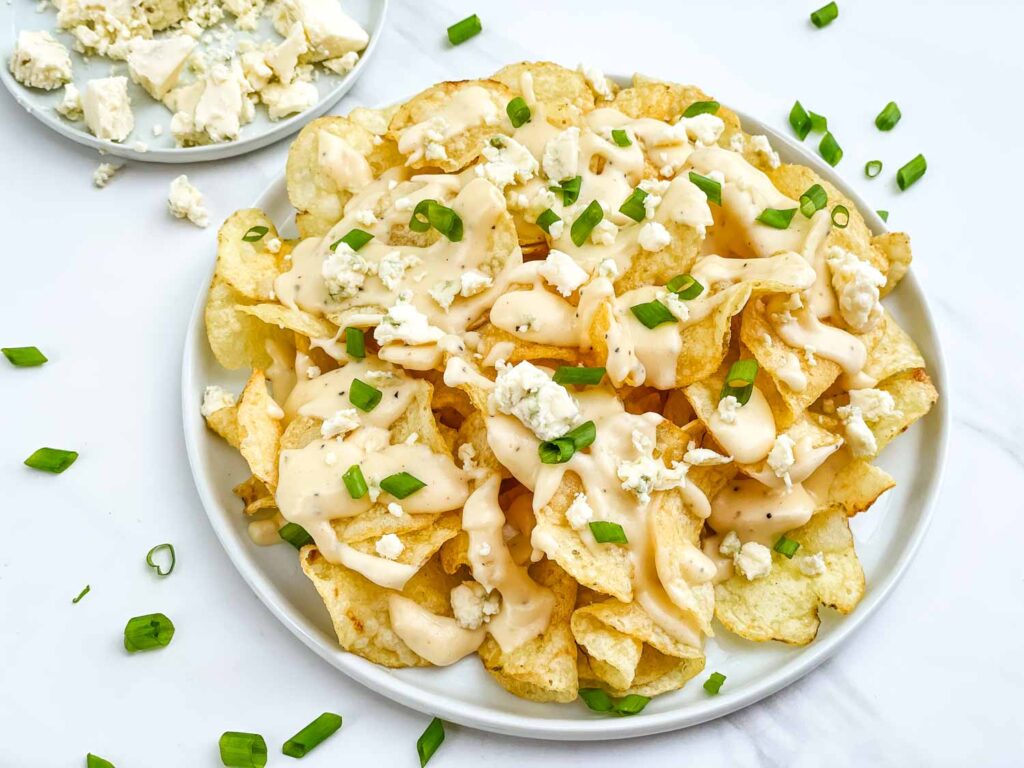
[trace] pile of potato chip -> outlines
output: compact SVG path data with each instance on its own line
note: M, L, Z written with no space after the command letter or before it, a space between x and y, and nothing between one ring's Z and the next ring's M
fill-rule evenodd
M287 186L301 240L281 239L269 216L254 208L235 212L220 229L216 265L206 308L207 339L218 361L227 369L251 368L252 375L237 401L207 412L209 427L238 449L253 475L236 488L255 540L269 544L286 521L277 505L281 453L321 440L323 419L285 412L288 384L350 364L344 353L323 340L338 340L350 324L366 328L367 364L392 366L377 359L371 328L388 307L349 304L319 314L283 302L275 295L275 280L292 268L292 253L302 239L323 238L342 219L357 190L342 189L321 164L318 145L322 132L333 134L366 159L376 179L389 172L404 183L415 174L456 174L482 162L482 150L496 133L511 135L510 124L483 123L444 139L443 157L413 159L399 151L399 137L409 126L424 122L468 86L486 89L505 120L505 104L522 93L525 72L547 121L560 128L579 125L593 109L611 107L627 116L675 123L690 104L711 100L697 88L638 77L626 89L550 63L521 63L505 67L489 79L437 84L403 104L385 110L355 109L346 117L327 117L311 122L294 141L287 161ZM896 481L870 460L928 410L938 398L916 345L887 312L859 338L869 352L864 372L896 405L888 415L868 423L877 451L853 456L838 411L850 400L838 364L809 350L791 348L775 333L764 300L797 290L775 280L748 280L721 288L727 294L705 319L680 329L680 351L671 387L604 383L629 414L659 414L654 455L671 467L699 447L726 454L709 430L731 363L753 357L759 366L755 384L768 401L779 432L807 445L832 449L827 476L809 477L817 507L810 521L784 536L800 545L797 558L773 551L770 574L750 579L737 570L714 583L664 585L705 637L723 629L750 640L808 644L817 634L821 605L849 614L866 589L847 518L866 511ZM495 415L479 379L444 380L455 359L485 380L495 378L495 355L510 365L526 360L547 371L566 365L605 366L610 329L617 322L612 301L596 309L585 346L565 346L528 341L492 324L485 306L457 344L441 344L434 364L401 372L415 387L408 409L388 427L392 445L412 440L463 466L467 483L476 490L493 475L501 477L498 500L508 523L507 546L515 563L555 596L547 630L512 650L486 636L477 655L497 682L517 696L537 701L572 702L581 688L602 688L615 697L633 693L651 696L680 688L704 668L703 645L682 642L654 620L634 598L632 563L617 546L587 547L565 514L583 487L569 471L549 501L536 509L529 489L499 462L488 440L487 423ZM459 509L429 514L390 515L383 497L362 514L331 521L337 538L356 551L373 556L380 537L394 533L404 546L396 561L417 568L400 593L437 617L452 617L451 590L473 579L469 541ZM299 552L302 568L324 600L343 648L388 668L430 665L395 633L388 614L390 590L307 545ZM884 274L883 297L895 288L911 263L909 238L900 232L873 236L853 203L808 167L775 163L751 142L734 113L722 105L716 113L726 126L716 142L724 149L742 147L743 159L768 176L779 192L796 201L814 183L850 211L848 226L830 228L823 247L840 245ZM704 236L687 223L667 222L672 244L654 253L635 246L628 267L613 279L615 295L665 283L698 263ZM680 574L674 556L716 535L676 489L654 490L645 511L662 569ZM546 258L552 241L527 207L509 205L491 235L488 267L495 279L505 268ZM711 500L739 478L763 471L764 465L729 461L687 464L686 481ZM394 225L388 235L390 244L429 247L439 235ZM791 388L781 370L794 354L807 384L800 392ZM823 564L813 575L800 565L802 556L813 552ZM538 530L548 544L546 555L537 550ZM509 200L516 194L515 183L503 190ZM659 178L653 163L644 178ZM288 362L303 359L302 372Z

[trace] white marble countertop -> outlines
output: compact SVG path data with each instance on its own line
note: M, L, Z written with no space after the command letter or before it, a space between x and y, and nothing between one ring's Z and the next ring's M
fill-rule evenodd
M1021 41L1024 3L841 1L842 17L828 29L815 32L806 21L817 0L715 2L419 2L396 1L375 62L336 111L398 99L439 80L479 76L522 58L592 63L610 72L640 72L699 84L718 98L782 127L794 98L827 116L847 155L839 169L914 240L915 270L930 297L948 358L954 419L949 468L933 523L914 563L887 603L837 656L791 688L732 716L681 732L619 743L559 744L504 738L453 726L432 765L661 765L1019 765L1024 744L1020 699L1024 684L1020 653L1024 614L1023 507L1015 484L1024 480L1024 409L1020 405L1024 267L1019 234L1019 182L1024 166ZM0 485L4 495L0 543L0 766L79 766L90 749L124 767L218 766L216 740L224 729L258 729L277 744L323 709L344 713L346 726L327 748L309 755L303 765L417 766L414 743L428 719L368 692L325 665L273 618L235 572L206 522L186 464L178 407L181 348L188 312L211 267L214 233L168 217L165 200L170 179L184 170L206 195L214 222L249 203L283 168L286 142L235 160L185 168L129 164L104 191L91 186L97 154L47 132L4 94L0 98L0 205L6 226L0 307L0 345L38 344L52 359L43 369L19 372L0 364ZM163 610L189 627L166 652L126 658L119 642L125 616ZM25 470L21 459L42 444L66 445L83 453L75 467L59 479ZM161 540L176 543L179 567L167 582L150 578L141 556ZM445 26L475 11L483 16L485 34L452 51L442 42ZM897 191L890 172L920 151L929 157L928 176L907 193ZM875 131L872 118L889 99L898 100L905 118L890 135ZM888 172L873 182L862 177L863 162L878 157ZM76 607L69 600L88 582L93 592Z

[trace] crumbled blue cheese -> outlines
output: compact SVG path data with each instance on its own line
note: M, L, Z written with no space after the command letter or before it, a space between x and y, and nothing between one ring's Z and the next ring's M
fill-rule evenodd
M161 99L176 85L185 64L196 45L196 41L187 36L178 35L159 39L150 39L136 38L130 41L127 58L128 70L133 81L139 84L155 99Z
M770 168L778 168L780 164L780 157L772 148L766 135L755 135L750 138L751 148L761 157L766 161Z
M683 461L687 464L694 466L708 466L723 465L729 463L733 460L731 456L726 456L718 453L710 449L697 447L692 441L683 457Z
M405 512L401 505L395 502L389 502L387 506L388 513L397 518L400 518L404 516Z
M872 457L878 452L877 441L874 434L865 422L861 409L855 405L848 405L837 408L836 412L843 422L845 431L846 442L854 456L861 457Z
M701 145L709 146L715 144L723 132L725 127L723 120L715 115L706 113L689 118L681 117L677 123L685 132L688 138Z
M560 294L565 297L569 296L587 281L588 275L586 271L579 266L571 256L557 249L552 249L544 261L538 265L537 270L539 275Z
M799 566L801 573L807 576L813 577L821 575L825 573L827 569L825 558L823 553L819 552L811 555L805 555L799 558Z
M389 291L397 290L405 274L406 270L421 263L421 259L412 254L403 254L400 250L395 250L384 255L380 260L377 266L377 276Z
M235 60L230 63L217 63L200 80L172 90L165 98L166 105L174 111L170 126L171 132L179 146L188 146L236 140L242 125L251 121L254 115L254 106L249 96L252 90L239 62Z
M742 546L742 543L735 531L729 531L722 539L719 546L719 554L732 558L739 553Z
M64 90L62 99L55 108L57 112L70 121L77 121L83 119L82 105L79 90L73 83L69 83L64 86Z
M673 292L666 291L663 295L659 296L659 299L679 321L684 322L688 321L690 316L689 308L686 302Z
M127 89L127 78L122 76L89 80L81 97L81 101L85 122L89 129L97 138L114 141L123 141L131 132L134 127L134 118Z
M398 558L405 549L404 545L399 537L393 533L382 535L375 544L375 549L378 555L389 560L394 560Z
M570 505L566 510L565 515L571 527L576 530L583 530L593 520L594 514L593 510L589 504L585 493L577 493Z
M552 181L558 182L575 177L578 171L580 128L573 126L562 131L546 143L541 163L545 176Z
M473 581L466 581L452 589L450 599L454 618L461 627L468 630L477 630L493 616L498 614L500 610L500 594L495 590L489 592L480 583Z
M647 193L643 202L645 209L645 218L653 220L658 207L662 201L665 194L671 185L671 182L657 179L643 179L639 185L640 189Z
M17 43L9 61L9 69L17 81L27 86L47 90L53 90L69 82L72 76L72 67L68 50L47 32L22 30L18 33Z
M201 408L201 415L207 418L216 412L222 409L234 406L236 401L235 396L223 388L217 385L210 385L205 388Z
M593 243L598 245L609 246L614 245L618 232L617 226L608 219L604 218L591 231L590 238Z
M271 120L276 120L289 115L305 111L317 103L319 99L319 92L313 83L301 79L297 79L286 85L279 83L272 83L264 87L260 92L260 98L266 106Z
M321 427L321 436L324 438L330 438L339 436L343 436L359 428L360 422L357 411L353 408L339 409L331 416L322 422Z
M428 290L428 295L441 307L446 311L450 308L460 290L460 283L455 280L443 280L438 282Z
M871 388L850 390L850 405L860 409L863 419L867 422L874 422L887 417L900 416L901 412L897 408L893 397L888 391Z
M308 47L304 31L301 23L296 22L289 30L284 40L266 54L265 61L277 76L281 83L290 83L294 78L300 56L308 51Z
M661 459L653 457L653 442L639 431L634 431L632 436L634 447L640 455L636 459L621 462L617 468L617 475L623 489L633 492L642 504L648 503L654 491L671 489L681 487L686 481L687 467L686 463L673 462L671 467L667 467Z
M374 339L381 345L397 342L413 345L429 344L439 341L444 334L442 330L429 324L428 318L411 303L411 292L403 292L393 306L389 308L374 332Z
M57 28L68 31L75 37L75 49L87 55L98 54L122 61L128 53L128 43L133 37L151 38L153 30L142 3L136 3L129 0L61 0L57 17Z
M323 66L337 74L342 75L346 74L352 70L358 62L359 54L353 50L340 57L325 60L321 62ZM379 139L379 137L374 138Z
M843 319L855 332L862 333L871 329L882 315L882 309L880 301L880 290L886 283L886 277L871 264L859 258L853 253L838 246L831 246L827 253L827 260L832 276L832 283Z
M554 382L546 373L527 361L518 362L514 367L498 360L495 384L489 398L490 408L494 411L515 417L541 440L552 440L565 434L580 423L580 413L579 404L565 388Z
M619 267L614 259L609 257L601 260L596 267L595 274L599 277L606 278L612 280L616 279L620 273Z
M582 74L595 93L603 99L610 100L615 97L607 79L603 73L599 68L580 63L577 70Z
M795 442L786 433L777 436L772 448L767 457L767 465L773 472L775 476L784 480L787 488L791 488L792 484L789 472L796 462L794 452Z
M765 577L772 571L772 559L771 550L766 546L756 542L745 542L740 550L734 557L734 564L737 570L750 581Z
M717 407L717 413L722 422L726 424L735 424L738 410L740 405L736 397L732 395L728 395L720 400Z
M478 270L468 270L461 275L460 280L460 289L459 294L463 297L471 297L479 294L491 287L493 283L493 278Z
M358 53L367 47L369 39L367 32L354 20L344 12L338 0L279 0L273 21L278 32L285 36L295 22L301 23L310 46L310 57L315 61L338 58L352 52Z
M638 237L639 243L644 250L650 252L656 252L661 250L668 246L672 241L672 237L663 224L655 221L650 221L641 226Z
M333 300L338 301L353 297L361 290L367 276L372 271L369 263L346 243L340 241L334 250L327 254L321 266L321 275L324 280L328 294Z
M477 173L502 190L510 184L527 182L535 176L539 169L539 164L532 154L523 145L511 138L502 135L493 137L483 148L482 153L486 161L477 166Z
M209 216L204 204L203 196L195 186L190 183L186 175L180 175L171 182L168 199L168 206L170 211L175 217L188 220L200 227L206 227L209 223Z

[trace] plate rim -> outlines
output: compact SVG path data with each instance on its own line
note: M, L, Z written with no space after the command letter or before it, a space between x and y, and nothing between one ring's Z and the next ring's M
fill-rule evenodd
M371 0L380 6L379 18L369 34L370 38L355 67L343 76L336 86L311 108L283 120L272 122L270 130L258 135L233 141L190 147L135 150L132 143L121 143L97 138L84 128L75 128L80 122L72 123L52 114L52 110L41 110L27 100L26 92L33 93L15 79L7 66L0 66L0 80L17 104L47 128L76 143L99 151L101 155L154 164L177 164L207 162L235 157L253 152L290 136L312 120L323 115L335 106L356 83L375 51L386 26L390 0Z
M800 654L743 690L667 711L620 719L587 719L545 718L495 710L486 706L456 701L417 686L353 654L325 646L314 627L281 599L265 573L248 565L224 515L202 477L199 452L190 427L196 396L190 385L193 379L192 356L197 344L205 343L203 313L209 277L204 277L190 317L183 352L181 405L186 447L194 483L210 523L236 569L272 614L311 650L360 685L399 704L465 726L510 736L566 741L596 741L632 738L682 729L725 716L757 702L799 680L835 654L868 621L902 579L929 528L945 475L951 420L950 396L945 355L927 295L912 267L902 281L919 297L919 311L933 348L927 360L929 374L942 394L927 419L934 419L938 435L936 458L920 498L920 519L900 547L899 554L888 576L873 585L852 615L844 616L833 632L803 648ZM764 132L775 146L781 145L855 202L874 234L889 232L885 223L853 188L832 168L788 136L744 112L734 109L746 132ZM260 193L254 205L280 193L285 182L283 172ZM620 84L628 78L610 76Z

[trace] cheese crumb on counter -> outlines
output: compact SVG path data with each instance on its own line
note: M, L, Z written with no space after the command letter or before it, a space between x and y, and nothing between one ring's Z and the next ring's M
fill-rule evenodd
M114 176L121 166L108 163L101 163L95 170L93 174L93 183L96 188L104 188Z
M175 217L188 220L200 227L206 227L209 223L209 215L204 205L204 198L198 189L190 183L186 175L180 175L171 182L168 199L168 206L170 211Z

